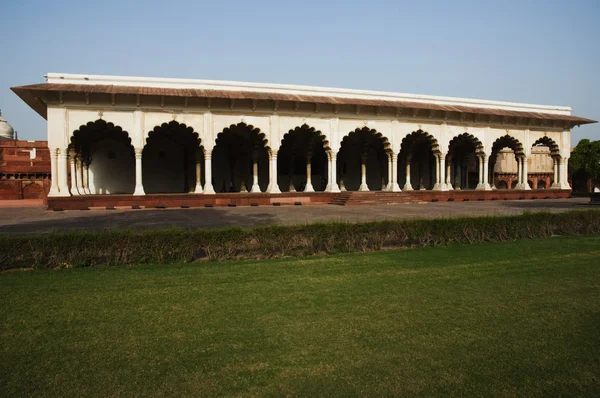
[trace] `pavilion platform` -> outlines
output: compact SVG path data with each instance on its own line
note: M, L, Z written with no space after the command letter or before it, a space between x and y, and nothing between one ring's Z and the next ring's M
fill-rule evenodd
M204 207L269 206L330 204L344 206L355 205L421 203L444 201L512 200L552 199L567 198L571 196L571 190L561 190L549 189L545 190L494 190L490 191L472 190L437 191L425 190L394 192L377 191L367 192L345 192L337 193L321 192L305 193L301 192L273 194L265 193L223 193L211 195L195 194L151 194L142 196L126 195L85 195L66 197L47 197L47 210L83 210L106 209L180 208Z

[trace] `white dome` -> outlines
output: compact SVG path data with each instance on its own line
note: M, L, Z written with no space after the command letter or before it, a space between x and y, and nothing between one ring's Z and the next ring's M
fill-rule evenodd
M2 117L2 114L0 110L0 138L11 139L15 138L14 137L14 130L10 124Z

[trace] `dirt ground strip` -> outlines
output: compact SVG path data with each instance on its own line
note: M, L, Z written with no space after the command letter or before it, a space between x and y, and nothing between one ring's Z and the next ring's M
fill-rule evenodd
M526 211L535 212L539 211L560 212L577 209L600 208L600 206L588 205L589 198L500 201L443 202L419 204L371 205L346 207L327 205L297 206L284 206L278 207L268 206L225 208L197 208L181 209L175 208L130 210L48 211L42 206L0 208L0 233L36 233L60 230L99 230L115 228L152 229L173 227L190 228L214 228L232 226L246 227L276 224L290 225L332 221L343 222L358 222L393 219L444 218L453 217L520 214Z

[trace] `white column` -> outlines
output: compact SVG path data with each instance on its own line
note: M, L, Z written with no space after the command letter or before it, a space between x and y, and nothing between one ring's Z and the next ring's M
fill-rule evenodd
M399 153L392 152L391 155L391 161L392 165L391 174L391 187L390 191L395 192L401 192L401 190L398 184L398 157Z
M82 161L83 177L84 186L84 190L86 194L92 194L91 188L90 187L89 170L89 166L86 161Z
M560 188L569 190L572 188L571 187L568 182L568 158L562 157L560 158L559 175L559 180Z
M446 185L448 190L453 190L452 181L452 158L450 157L449 156L447 161L446 168Z
M479 156L477 156L478 174L478 183L476 187L477 190L479 190L483 189L483 162L481 157Z
M515 153L515 159L517 162L517 183L515 187L515 189L523 189L522 180L522 166L521 157L517 157Z
M482 189L485 190L491 190L491 187L489 183L489 171L488 173L489 165L489 159L487 155L483 155L481 159L482 159L483 162L482 167Z
M76 157L74 153L75 152L71 152L69 156L70 174L71 185L70 189L72 197L73 196L78 196L79 194L78 190L77 189L77 178L76 161Z
M362 157L361 166L361 184L358 190L359 191L369 191L369 188L366 181L366 163L367 159L366 155Z
M394 154L395 153L391 152L387 154L388 160L388 165L387 184L384 186L386 187L382 186L382 190L389 191L393 190L392 189L392 182L393 178L392 177L393 173L392 164L392 158Z
M258 182L258 155L256 152L253 157L253 183L250 192L254 193L261 192Z
M412 191L413 189L412 185L411 184L411 180L410 176L411 172L411 158L409 157L407 157L406 170L406 180L405 185L403 189L405 191Z
M337 153L331 150L328 154L328 159L329 177L326 192L340 192L340 188L337 182Z
M433 190L441 190L440 177L441 179L440 170L440 154L436 154L434 155L435 161L435 183L432 189Z
M82 158L78 157L76 160L77 180L77 188L81 196L82 195L86 195L87 193L85 189L86 185L84 177L84 163Z
M135 158L135 168L136 182L133 196L134 195L138 196L146 194L143 187L142 162L142 158L143 148L134 148Z
M523 161L522 159L523 165L523 189L526 190L531 190L531 189L528 183L528 166L527 157L523 157Z
M314 189L312 183L312 170L311 166L312 158L311 154L308 154L306 160L306 183L305 187L304 192L314 192Z
M556 189L560 188L559 179L559 159L557 158L552 158L553 160L553 171L554 175L553 182L551 186L552 189Z
M205 168L204 166L205 175L204 194L215 194L214 188L212 182L212 149L205 149L204 156Z
M270 193L281 193L278 183L277 162L278 151L274 150L271 150L270 155L270 160L271 164L269 176L270 176L270 182L266 192Z
M444 191L448 191L448 187L446 183L446 165L445 163L446 159L446 155L442 153L438 156L440 156L439 160L440 166L439 164L440 182L440 190Z
M201 182L202 169L201 168L201 154L200 150L196 150L196 155L195 162L196 166L195 170L196 182L194 193L200 194L203 193L203 188Z
M59 193L55 196L60 196L65 197L70 196L68 184L68 156L66 148L60 150L60 152L58 155L58 172L57 172L59 188Z
M59 188L58 163L58 159L57 150L54 148L50 148L51 173L51 183L50 190L48 196L50 197L59 196Z

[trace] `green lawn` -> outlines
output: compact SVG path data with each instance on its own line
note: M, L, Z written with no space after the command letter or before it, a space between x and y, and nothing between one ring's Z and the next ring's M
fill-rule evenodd
M189 265L17 272L0 273L0 395L107 396L155 395L344 396L421 395L517 396L600 395L600 237L572 237L530 241L264 261L243 261Z

